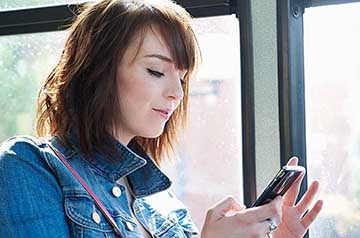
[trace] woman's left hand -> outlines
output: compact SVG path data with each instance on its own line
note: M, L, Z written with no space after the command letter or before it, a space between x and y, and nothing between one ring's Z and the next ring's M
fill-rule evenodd
M282 220L277 229L273 233L274 237L279 238L300 238L304 236L309 227L313 222L321 211L323 204L323 200L318 200L310 210L309 207L317 194L319 187L319 182L317 181L312 182L308 189L300 201L296 204L296 199L298 195L300 188L301 183L304 177L303 173L300 178L295 182L285 195L282 210ZM288 161L287 165L298 165L298 160L295 156Z

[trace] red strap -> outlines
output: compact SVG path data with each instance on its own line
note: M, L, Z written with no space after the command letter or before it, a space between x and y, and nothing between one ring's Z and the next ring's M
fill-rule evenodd
M112 226L115 232L119 237L119 238L123 238L124 236L122 235L120 230L113 218L97 196L96 195L74 169L67 161L62 154L51 145L49 144L50 147L54 152L57 156L70 171L74 176L80 183L94 200L96 205L103 214L107 220Z

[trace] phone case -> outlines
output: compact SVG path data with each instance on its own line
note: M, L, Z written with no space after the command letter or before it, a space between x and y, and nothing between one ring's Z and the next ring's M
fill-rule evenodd
M267 203L272 200L279 195L283 196L286 192L301 174L301 173L305 171L304 167L300 166L285 166L280 169L280 170L271 181L268 185L264 191L255 202L252 207L260 206Z

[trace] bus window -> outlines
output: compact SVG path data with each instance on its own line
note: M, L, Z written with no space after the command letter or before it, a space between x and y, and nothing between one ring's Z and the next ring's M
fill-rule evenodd
M359 108L360 98L360 61L359 57L360 51L360 3L347 4L317 7L306 9L304 16L304 39L305 69L305 82L307 154L308 174L310 181L314 179L320 180L322 188L320 196L324 201L324 208L318 219L310 229L310 237L322 238L335 237L360 237L360 112Z

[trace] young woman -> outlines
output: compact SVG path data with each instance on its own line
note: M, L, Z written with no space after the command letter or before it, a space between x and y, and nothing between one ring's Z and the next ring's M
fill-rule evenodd
M39 137L14 137L3 143L0 152L0 233L2 237L58 237L134 237L185 238L199 234L185 206L168 190L172 182L160 170L159 165L164 155L173 149L177 130L183 126L186 119L189 81L199 62L199 48L190 24L190 16L183 8L169 1L105 0L89 4L77 17L71 27L69 36L59 62L48 77L39 94L37 118L37 130ZM322 202L318 201L303 217L318 189L318 182L313 183L300 203L294 205L301 181L299 179L283 199L278 197L268 204L255 208L247 209L230 197L208 210L201 234L202 238L262 237L301 238L321 210ZM64 163L68 163L92 191L87 191ZM288 164L297 164L296 159L291 159ZM90 196L93 191L97 199Z

